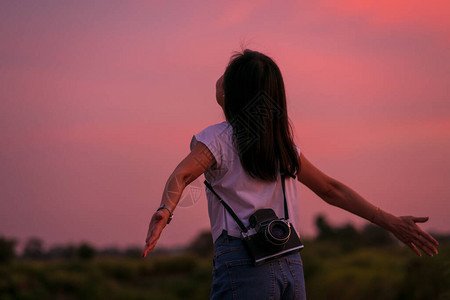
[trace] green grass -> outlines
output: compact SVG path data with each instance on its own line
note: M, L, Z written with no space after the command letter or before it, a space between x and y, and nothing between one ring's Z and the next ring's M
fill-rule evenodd
M75 260L60 260L38 261L16 259L7 264L0 265L0 299L209 299L211 279L211 257L200 257L188 254L181 254L173 256L159 257L154 256L147 259L118 257L114 258L96 258L87 261ZM450 299L450 244L444 244L439 247L440 254L434 257L416 257L408 248L396 246L375 247L342 247L330 242L304 241L306 246L302 252L306 281L307 299Z

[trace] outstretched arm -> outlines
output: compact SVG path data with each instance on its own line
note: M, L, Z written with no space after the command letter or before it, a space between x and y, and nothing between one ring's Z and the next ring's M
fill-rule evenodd
M422 230L416 223L426 222L429 217L417 217L407 216L397 217L387 212L381 210L366 200L356 192L344 184L326 175L309 162L301 152L299 160L301 168L298 179L300 181L326 202L332 205L339 207L368 220L378 225L391 232L400 240L412 249L417 255L421 256L421 252L417 248L417 247L429 255L437 254L437 248L438 242L430 235Z
M168 179L162 196L161 205L165 205L173 212L179 201L183 191L186 186L197 178L208 169L215 164L215 158L206 146L199 141L189 154L175 169ZM170 214L168 210L162 209L154 213L150 222L146 239L146 244L141 256L144 257L154 249L163 229L167 224Z

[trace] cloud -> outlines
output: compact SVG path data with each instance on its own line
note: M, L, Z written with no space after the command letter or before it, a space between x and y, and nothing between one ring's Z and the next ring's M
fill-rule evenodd
M450 121L445 119L439 119L419 120L412 118L409 120L386 120L381 118L374 120L361 121L345 120L340 122L337 128L335 120L322 120L318 121L312 120L297 122L293 125L301 134L298 138L301 144L306 144L316 156L325 157L333 157L337 159L342 156L357 155L363 155L378 151L393 151L397 149L411 148L414 149L423 145L436 145L443 144L450 140ZM438 149L428 150L435 153Z
M243 22L249 18L256 10L265 5L268 1L258 1L252 0L254 1L234 1L226 8L224 12L219 19L218 23L220 27L227 27L239 24Z
M346 18L351 17L360 17L365 19L368 23L380 28L407 27L412 26L418 29L424 29L428 31L438 33L440 37L444 38L446 42L450 42L449 36L450 30L450 2L443 0L438 0L430 2L417 0L403 1L394 0L394 1L381 0L375 1L371 0L369 1L347 0L337 2L330 0L321 0L320 7L329 13L341 15Z

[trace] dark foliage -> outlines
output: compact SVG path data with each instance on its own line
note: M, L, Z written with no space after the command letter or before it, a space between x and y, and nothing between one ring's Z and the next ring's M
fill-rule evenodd
M199 256L203 257L207 257L212 256L214 250L212 236L210 231L203 231L197 236L193 242L189 245L188 250L189 251Z
M13 260L15 256L15 247L17 243L15 239L9 239L4 237L0 237L0 263L5 263L9 262Z
M74 245L57 245L52 247L46 252L45 257L49 259L55 259L53 258L60 259L71 259L76 257L77 253L77 247Z
M27 242L24 248L23 257L33 259L40 259L44 258L44 254L43 241L39 238L35 237L31 237Z
M351 224L346 224L340 227L332 226L323 215L317 215L315 222L318 231L317 240L322 241L332 241L339 245L346 250L352 250L364 246L381 246L393 244L393 239L389 233L385 230L376 225L370 224L365 225L362 230L358 230Z
M93 258L96 254L96 251L94 247L87 243L82 243L77 250L77 255L80 259L85 260L89 260Z
M0 264L0 299L208 299L212 278L211 274L212 266L211 258L213 246L210 231L204 231L187 247L191 253L179 251L166 251L144 260L133 255L139 250L131 247L124 251L115 250L103 252L116 253L120 252L120 256L99 256L94 248L86 243L76 246L55 246L45 253L39 238L27 243L29 255L39 253L37 260L25 259L15 259L10 264ZM319 222L327 234L323 234L321 239L312 240L304 239L305 248L301 253L306 282L306 290L309 299L381 299L385 300L404 299L447 299L450 295L450 239L444 235L436 236L440 243L439 254L433 257L417 257L406 247L393 243L391 237L383 229L369 224L359 231L350 225L334 227L322 216ZM61 258L65 256L72 259L41 260L41 258ZM76 259L84 251L85 259ZM349 244L357 245L348 251Z
M132 246L125 249L124 255L131 258L137 258L141 257L142 249L141 247Z

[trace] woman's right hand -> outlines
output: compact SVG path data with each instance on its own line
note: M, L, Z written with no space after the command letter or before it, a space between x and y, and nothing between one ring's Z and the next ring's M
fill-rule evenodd
M154 249L163 229L167 224L170 214L166 209L162 209L157 211L154 213L150 222L146 239L146 244L144 249L142 253L142 257L144 258Z
M422 255L419 249L420 249L428 255L431 256L438 253L436 248L439 244L431 235L421 229L416 223L423 223L428 221L428 217L399 216L401 217L395 217L389 227L391 232L401 241L413 250L418 256Z

